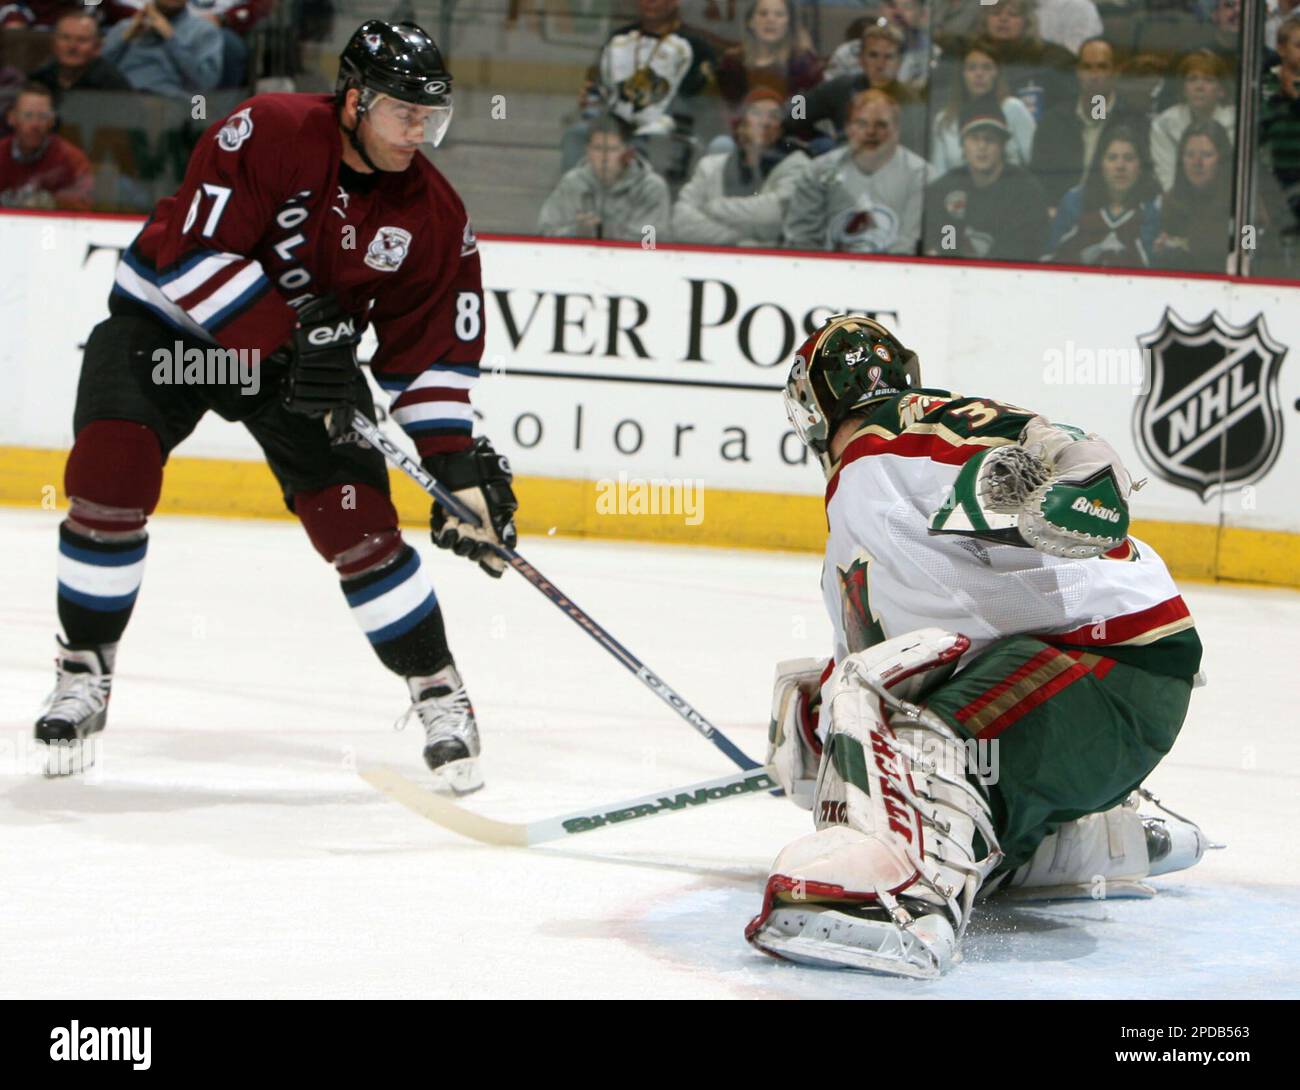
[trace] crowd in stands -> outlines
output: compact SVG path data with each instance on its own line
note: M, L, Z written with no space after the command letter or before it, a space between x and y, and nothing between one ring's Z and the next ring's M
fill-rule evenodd
M191 96L218 89L244 87L248 81L248 49L243 38L271 11L272 0L97 0L93 4L67 0L27 0L0 4L0 32L41 31L48 40L48 60L26 73L0 68L0 95L5 103L0 118L0 206L90 209L95 177L86 156L57 132L59 104L68 93L94 91L139 92L190 102Z
M564 176L538 222L542 234L637 240L652 223L660 239L691 243L1224 271L1234 244L1231 227L1238 83L1242 0L865 0L844 41L818 53L797 0L755 0L745 7L738 45L684 22L677 0L639 0L638 19L611 35L580 94L580 115L565 133ZM1259 226L1274 259L1284 252L1300 265L1300 0L1267 0L1265 71L1254 76L1260 87ZM617 143L622 167L610 176L595 167L608 140Z
M1256 269L1300 277L1300 0L1265 0L1263 70L1241 73L1242 0L790 0L730 2L731 20L715 17L721 5L675 0L611 0L636 14L610 34L578 90L576 112L562 124L560 180L539 211L537 229L549 236L1115 266L1223 271L1239 238L1231 228L1238 140L1255 149ZM93 181L85 156L59 134L60 100L75 91L145 92L178 101L217 88L251 88L249 32L271 12L273 0L0 0L0 31L40 32L48 38L48 59L26 70L0 69L0 205L87 208ZM1256 132L1240 133L1236 112L1242 82L1256 94Z

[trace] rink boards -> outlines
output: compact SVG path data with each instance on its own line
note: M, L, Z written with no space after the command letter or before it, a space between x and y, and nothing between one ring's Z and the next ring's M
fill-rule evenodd
M785 421L779 389L797 344L830 313L851 309L877 315L919 354L926 384L1027 407L1107 436L1145 487L1134 499L1135 527L1184 576L1300 585L1300 462L1294 452L1300 366L1289 350L1300 341L1300 293L1294 287L1232 280L867 257L489 238L481 239L488 338L483 377L474 393L477 427L511 458L519 479L522 531L753 547L819 549L823 539L820 470L807 460ZM3 459L0 502L60 506L63 453L69 445L81 343L103 315L116 257L140 227L136 218L0 213L0 244L7 256L0 295ZM169 466L161 511L267 517L287 514L257 449L243 430L209 416ZM423 521L428 502L403 480L396 489L404 520Z

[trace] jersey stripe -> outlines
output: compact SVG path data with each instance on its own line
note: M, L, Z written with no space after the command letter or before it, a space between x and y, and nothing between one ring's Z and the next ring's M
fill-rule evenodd
M1088 646L1146 646L1166 636L1192 628L1194 623L1187 606L1180 594L1141 611L1119 617L1102 619L1067 632L1038 636L1056 643L1077 644Z
M959 466L986 449L1015 443L1012 439L1004 437L962 437L942 424L922 424L912 426L900 434L895 434L878 425L869 425L855 434L844 451L827 484L825 502L828 506L837 489L844 468L862 458L886 454L904 457L925 458L944 464Z

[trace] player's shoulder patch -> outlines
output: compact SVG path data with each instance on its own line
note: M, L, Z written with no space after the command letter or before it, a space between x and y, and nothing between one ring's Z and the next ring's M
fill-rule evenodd
M218 132L216 138L219 149L229 152L237 151L253 134L254 124L251 116L252 106L246 106L228 117Z
M460 256L465 257L477 253L478 249L477 238L471 223L467 217L462 236L462 242Z

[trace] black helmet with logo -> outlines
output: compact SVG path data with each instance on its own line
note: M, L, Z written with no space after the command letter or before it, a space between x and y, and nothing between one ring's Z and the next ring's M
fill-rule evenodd
M784 391L787 414L800 439L824 460L836 429L848 415L875 401L894 396L921 383L918 356L903 345L881 324L862 315L838 315L831 318L799 348Z
M362 88L415 104L429 106L449 105L452 79L437 45L423 29L411 22L393 24L378 20L368 20L355 31L341 54L336 93L341 94L350 87Z

